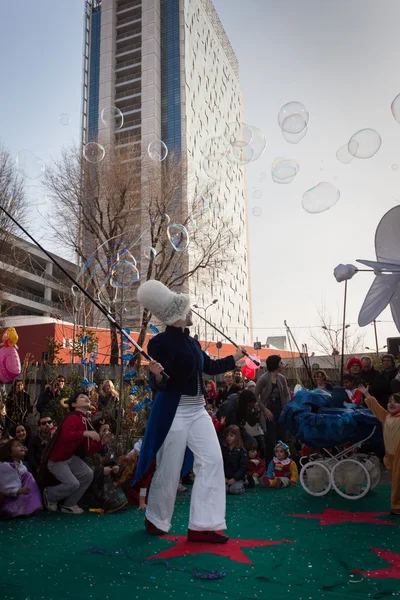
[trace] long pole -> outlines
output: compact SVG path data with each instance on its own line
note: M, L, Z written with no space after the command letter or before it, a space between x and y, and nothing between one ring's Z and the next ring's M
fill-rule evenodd
M151 361L151 357L145 351L130 335L126 333L102 304L96 301L78 281L73 278L70 274L53 255L44 248L4 207L0 205L0 209L25 235L30 239L75 286L85 295L108 320L109 322L113 324L118 331L143 355L146 360ZM165 380L169 380L169 376L163 371L160 373Z
M379 356L379 351L378 338L377 331L376 320L373 321L374 331L375 336L376 352L377 356Z
M343 310L343 314L342 337L342 341L341 364L341 385L343 385L344 367L344 363L345 341L346 319L347 296L347 280L345 280L344 301Z
M300 349L294 336L289 326L288 325L286 320L285 319L284 323L288 336L289 340L291 338L299 354L309 379L310 388L312 389L314 388L314 384L312 376L311 370L305 359L304 354L304 352L300 351Z
M207 323L221 335L230 343L237 348L240 346L229 337L221 330L215 326L212 322L207 320L206 318L201 316L198 312L191 308L191 311L197 316ZM256 366L260 366L260 363L249 355L242 347L241 349L244 355L252 361Z

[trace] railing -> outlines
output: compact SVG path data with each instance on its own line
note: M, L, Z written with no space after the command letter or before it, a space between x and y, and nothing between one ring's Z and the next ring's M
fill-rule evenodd
M141 59L138 60L130 59L116 64L116 71L117 73L119 69L127 67L134 67L141 66Z
M131 2L130 4L126 3L122 5L118 5L117 8L116 14L118 15L133 9L137 8L141 8L142 5L141 2L137 3L138 2Z
M121 50L117 50L116 57L123 56L123 55L136 50L140 49L142 46L142 41L135 43L120 49Z
M141 76L138 77L134 75L127 75L123 77L120 77L116 78L116 87L120 86L118 85L123 85L128 82L134 82L141 81Z
M121 94L116 94L115 100L117 101L127 97L138 97L142 95L141 92L136 92L132 93L132 89L130 92L128 89L128 91L120 93Z
M128 32L122 33L117 34L116 41L117 44L123 40L128 38L132 38L137 35L140 34L141 34L141 27L138 27L137 30Z
M14 266L19 269L44 278L46 272L44 267L41 271L38 267L36 270L33 266L23 263L20 262L7 256L8 257L0 257L0 261L1 259L3 263L7 265L9 264Z
M141 21L141 17L138 18L133 16L132 17L128 17L124 19L120 20L118 20L117 25L117 29L122 26L131 23L137 23Z
M7 287L7 288L4 292L15 295L15 296L27 299L37 303L46 305L53 308L63 311L64 309L63 305L60 304L36 295L25 291Z

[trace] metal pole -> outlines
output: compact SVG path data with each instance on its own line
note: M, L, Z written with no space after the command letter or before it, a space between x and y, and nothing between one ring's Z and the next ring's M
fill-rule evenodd
M374 331L375 336L376 352L377 356L379 356L379 349L378 340L377 331L376 320L373 321Z
M343 311L343 316L342 337L342 345L341 366L341 385L343 385L344 367L344 362L345 340L346 318L347 295L347 279L345 282L344 300Z

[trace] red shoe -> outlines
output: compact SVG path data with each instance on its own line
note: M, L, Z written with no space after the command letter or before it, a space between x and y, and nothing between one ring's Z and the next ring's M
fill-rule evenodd
M161 536L166 534L167 533L163 531L158 528L146 518L145 519L145 527L147 534L155 536Z
M281 488L283 484L281 479L277 477L275 486L278 490L279 489Z
M262 479L262 484L263 482L264 487L269 488L270 486L270 482L268 477L264 476Z
M226 543L229 539L228 537L215 531L196 531L188 529L187 539L191 542L212 543L217 544L221 544Z

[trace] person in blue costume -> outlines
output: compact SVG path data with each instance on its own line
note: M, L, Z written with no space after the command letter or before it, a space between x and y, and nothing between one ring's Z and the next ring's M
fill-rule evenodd
M146 532L152 535L163 535L169 531L182 467L188 447L194 458L193 470L195 477L191 499L188 533L188 540L194 542L225 543L229 538L217 532L226 529L225 514L226 501L224 468L221 450L214 426L205 408L203 373L212 376L234 369L236 362L242 358L243 352L239 348L235 355L219 360L211 360L201 347L198 341L189 335L189 328L192 324L189 295L172 292L159 281L150 280L140 286L137 295L138 302L156 318L167 326L165 331L152 338L148 345L148 352L153 360L149 363L150 384L157 393L151 411L133 484L144 475L156 456L156 469L149 492L145 521ZM161 375L162 369L170 376L166 381Z

